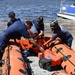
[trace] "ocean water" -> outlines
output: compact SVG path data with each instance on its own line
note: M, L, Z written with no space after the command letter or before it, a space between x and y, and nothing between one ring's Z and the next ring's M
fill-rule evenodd
M0 0L0 20L9 20L8 15L8 14L10 11L14 11L16 13L16 17L21 19L22 20L31 20L37 17L38 16L43 16L45 21L50 22L48 21L55 20L57 17L56 13L58 13L59 12L61 0ZM68 5L73 4L75 1L75 0L64 0L66 1L62 4Z

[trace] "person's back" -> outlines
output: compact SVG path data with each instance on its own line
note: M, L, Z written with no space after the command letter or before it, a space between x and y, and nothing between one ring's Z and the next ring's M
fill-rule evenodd
M26 37L25 36L27 37L29 34L27 31L26 27L24 23L20 21L17 21L14 23L4 31L4 32L8 38L18 38L22 36Z
M61 38L63 40L67 39L70 35L71 37L71 33L64 27L60 25L58 25L58 27L54 32L54 34L57 34L59 38Z

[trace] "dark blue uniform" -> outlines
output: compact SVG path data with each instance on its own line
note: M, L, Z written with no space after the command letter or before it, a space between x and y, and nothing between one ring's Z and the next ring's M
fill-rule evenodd
M7 24L8 27L14 23L15 22L21 20L19 18L17 19L15 18L14 20L10 20Z
M44 30L44 23L40 25L37 25L37 20L35 20L37 19L33 20L33 24L34 24L38 32L38 35L42 29L43 32Z
M54 33L52 37L53 40L57 38L58 36L62 41L62 42L66 44L71 47L73 39L73 37L70 32L69 32L62 26L58 25L58 28L54 30Z
M13 39L18 38L22 36L27 38L31 38L26 28L25 24L20 21L17 21L15 22L4 31L0 36L0 50L3 49L10 39Z
M3 56L4 49L8 43L10 39L14 38L12 39L19 38L22 36L26 37L27 38L31 38L26 28L26 25L20 21L17 21L15 22L10 26L2 33L0 35L0 61L2 58L2 54ZM1 66L2 66L1 62L0 65Z

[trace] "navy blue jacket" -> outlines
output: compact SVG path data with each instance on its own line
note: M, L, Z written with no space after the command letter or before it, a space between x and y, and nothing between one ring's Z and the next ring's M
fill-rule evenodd
M62 42L66 44L71 47L73 39L73 37L70 32L66 30L63 26L59 25L58 26L55 30L54 30L52 38L54 41L58 36L62 41Z
M0 50L3 50L8 43L9 40L12 39L20 38L22 36L27 38L31 38L26 28L26 25L20 21L17 21L15 22L4 31L4 32L0 34Z
M30 36L26 28L26 26L23 22L19 21L17 21L15 22L4 31L5 34L7 38L11 39L12 38L18 38L22 36L28 38L30 38Z
M40 24L42 25L37 25L37 23L36 18L34 21L33 19L33 24L34 24L38 32L38 35L42 29L43 32L44 30L44 23Z

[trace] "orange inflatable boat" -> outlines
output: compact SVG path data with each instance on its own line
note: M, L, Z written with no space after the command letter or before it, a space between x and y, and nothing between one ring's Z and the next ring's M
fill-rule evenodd
M55 40L44 47L44 49L49 49L52 53L53 55L58 56L58 57L63 59L63 62L61 64L62 68L67 72L67 74L71 75L69 74L75 74L75 65L74 67L75 60L74 59L75 55L75 51L68 47L68 46L61 42L61 40L57 39ZM41 46L47 41L51 38L49 37L44 37L46 38L39 39L38 38L37 43ZM28 42L29 43L28 47L27 45L28 49L30 48L37 53L39 53L39 52L38 48L33 46L33 45ZM24 41L20 42L22 48L23 44L27 43L25 41L24 43L25 40ZM55 64L56 66L55 62L53 65L53 61L52 64L53 66ZM24 49L26 47L25 45ZM54 60L53 57L52 60ZM27 39L26 41L28 41ZM57 62L57 61L56 60L56 62ZM70 67L71 67L71 68L70 69Z
M33 46L34 45L30 43L28 39L23 39L25 40L18 40L16 44L14 41L10 41L9 45L5 48L5 52L4 52L3 56L2 60L3 59L2 74L9 75L27 75L27 63L21 58L23 58L22 55L21 51L28 50L32 50L37 53L39 53L39 52L38 48ZM59 61L60 57L63 61L61 63L62 68L64 69L67 75L75 75L75 51L70 48L66 45L62 43L59 39L57 39L55 40L44 47L44 49L50 50L50 54L49 52L50 55L51 53L52 63L53 66L58 65L58 63L56 60L55 57L56 57L56 55L59 59L57 60ZM47 41L51 38L49 37L43 37L45 38L37 39L37 43L41 46ZM45 58L47 56L46 54ZM54 56L55 56L54 58L53 56ZM57 62L56 64L55 62L56 62Z
M17 45L18 44L13 41L10 41L9 45L5 48L5 52L4 52L2 60L3 60L2 71L2 75L27 75L27 71L28 67L27 69L27 64L23 59L19 46Z
M47 48L44 52L44 54L43 52L39 58L39 54L38 53L39 61L39 65L40 67L49 71L53 71L61 69L62 58L56 55L52 54L52 52L48 49Z
M24 49L30 50L29 49L35 52L35 53L39 53L40 52L38 48L39 47L36 47L32 44L30 43L28 39L25 39L21 40L17 40L17 41L19 44L21 48L21 49L25 50ZM41 46L47 41L51 38L49 37L44 37L42 38L38 38L36 42L37 43ZM49 47L47 44L44 48L44 49L48 49Z
M25 40L18 40L15 42L12 40L10 40L9 44L5 49L5 51L2 58L2 64L3 62L2 69L2 74L9 75L27 75L27 72L30 72L26 70L28 70L28 66L26 62L23 60L22 51L31 49L32 50L37 53L39 52L38 48L33 46L34 45L30 43L28 39L23 39ZM40 46L46 41L50 38L48 37L44 37L46 38L38 39L37 42Z
M50 44L50 49L54 55L57 55L63 59L63 62L61 64L62 68L64 69L67 74L68 75L75 75L75 51L69 47L65 44L64 44L59 40L57 39L51 43Z
M51 75L68 75L68 74L64 72L60 72L58 71L56 72L55 72Z
M49 45L44 46L44 49L48 49L46 50L45 50L44 54L46 59L48 55L49 56L52 58L48 59L51 61L49 65L50 66L57 66L61 64L62 60L63 59L57 56L59 55L53 55L51 51L49 49ZM39 47L32 46L34 45L30 43L28 39L24 39L22 40L18 40L18 42L23 50L27 49L28 51L29 49L35 52L36 53L38 53L38 56L40 60L40 54L39 56L40 52L38 48ZM51 38L49 37L46 37L42 38L38 38L36 42L41 46Z

